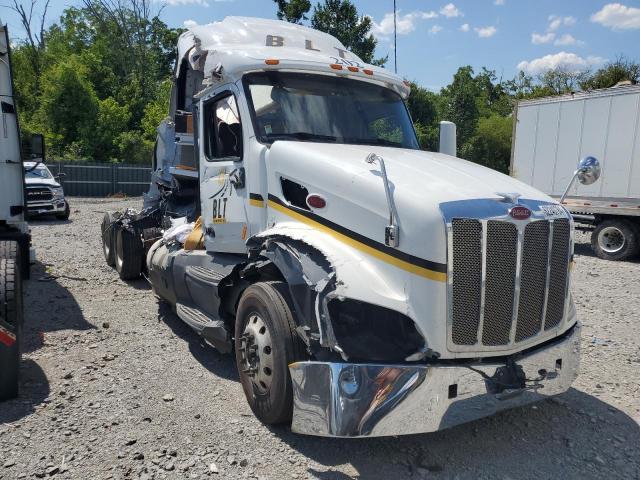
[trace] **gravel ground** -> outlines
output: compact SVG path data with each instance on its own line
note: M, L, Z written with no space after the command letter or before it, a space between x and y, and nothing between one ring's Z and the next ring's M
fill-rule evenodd
M55 477L69 479L181 478L348 479L430 478L453 479L640 478L640 318L640 263L613 263L592 257L586 235L579 234L573 290L582 322L584 355L581 375L570 392L547 401L437 433L396 438L345 440L298 436L283 428L267 428L257 421L246 404L231 356L222 356L204 344L167 307L157 301L144 280L126 284L103 262L98 229L104 211L139 205L139 200L74 200L70 222L33 221L32 228L39 261L27 286L22 391L20 399L0 404L0 479Z

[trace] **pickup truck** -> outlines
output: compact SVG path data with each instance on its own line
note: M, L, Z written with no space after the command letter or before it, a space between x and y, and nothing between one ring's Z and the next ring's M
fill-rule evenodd
M178 316L220 352L234 353L244 394L255 415L266 424L290 423L294 432L319 436L354 437L397 435L435 431L565 392L578 375L581 328L570 291L570 272L573 259L573 224L570 214L555 200L518 180L453 156L421 150L406 105L410 84L388 70L365 63L331 36L296 24L231 16L220 22L193 27L181 35L168 118L159 125L151 186L141 211L107 212L101 225L105 260L126 280L146 275L156 295L173 306ZM593 163L579 167L581 181L594 182Z

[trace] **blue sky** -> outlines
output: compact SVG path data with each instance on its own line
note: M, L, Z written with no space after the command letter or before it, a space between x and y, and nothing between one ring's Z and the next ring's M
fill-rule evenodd
M470 64L477 70L484 66L496 71L498 77L511 78L521 69L535 75L550 67L561 65L571 69L593 69L621 54L632 60L640 61L640 0L601 1L591 0L461 0L450 2L443 0L398 0L398 72L430 89L437 89L449 83L458 66ZM165 0L160 17L171 26L183 26L185 22L209 23L231 15L255 16L275 19L275 3L271 0ZM389 55L388 68L393 68L393 24L392 20L393 0L354 0L359 12L371 16L375 23L374 32L379 40L377 56ZM49 24L56 21L64 7L80 3L73 0L52 0L49 15ZM21 30L16 17L5 8L0 8L0 16L9 24L14 36L20 36Z

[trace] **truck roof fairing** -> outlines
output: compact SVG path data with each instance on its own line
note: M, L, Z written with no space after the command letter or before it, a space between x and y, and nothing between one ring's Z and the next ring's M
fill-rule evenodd
M236 79L249 71L270 70L289 70L306 71L329 74L346 75L352 78L382 84L396 91L404 98L409 94L409 86L401 77L380 67L367 64L355 54L347 50L342 43L331 35L303 26L282 21L245 17L226 17L223 21L193 26L178 38L178 67L184 60L188 61L192 69L203 71L205 78L211 78L213 72L221 64L224 76ZM266 65L265 60L278 60L276 65ZM176 68L176 76L180 76L180 68Z

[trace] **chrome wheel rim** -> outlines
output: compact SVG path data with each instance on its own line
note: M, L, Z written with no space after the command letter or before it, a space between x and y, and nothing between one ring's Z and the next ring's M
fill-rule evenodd
M256 312L250 314L240 339L241 368L243 373L250 378L255 390L262 394L267 393L272 383L273 373L273 362L272 339L271 334L264 321Z
M611 226L610 227L606 227L601 230L598 235L598 242L601 249L606 252L611 254L619 252L624 248L626 241L624 234L619 228Z

